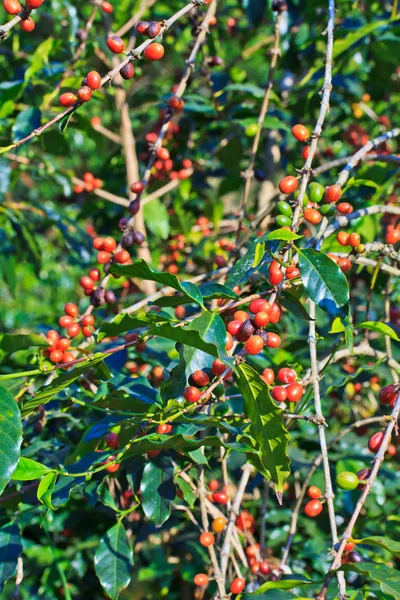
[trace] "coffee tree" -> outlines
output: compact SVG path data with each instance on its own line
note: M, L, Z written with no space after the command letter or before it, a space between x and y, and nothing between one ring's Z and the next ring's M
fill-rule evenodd
M215 599L400 599L400 557L398 441L400 350L398 168L400 27L397 1L274 0L165 2L42 0L4 0L1 21L0 255L0 588L2 599Z

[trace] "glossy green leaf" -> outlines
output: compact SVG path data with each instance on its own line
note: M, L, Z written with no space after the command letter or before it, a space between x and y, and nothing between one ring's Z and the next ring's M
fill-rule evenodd
M334 316L344 317L348 315L349 289L347 279L335 262L328 257L323 253L310 249L305 249L299 252L299 267L303 284L311 300L317 304L323 310Z
M299 299L295 296L289 292L285 291L282 295L280 299L280 304L296 317L302 320L306 321L310 321L309 315L305 308Z
M348 182L344 190L346 190L353 187L359 187L361 186L372 187L376 189L379 189L379 185L375 182L370 180L364 179L359 179L351 178Z
M385 336L387 336L396 341L400 341L400 339L397 334L393 327L388 324L381 322L369 321L367 322L363 322L358 325L357 324L357 328L371 330L382 334Z
M248 280L251 276L254 273L261 268L264 264L267 264L273 260L267 251L256 267L253 267L255 260L257 249L261 243L265 242L267 238L267 234L257 238L246 245L247 253L236 262L226 281L226 284L231 287L242 284ZM273 240L268 244L266 246L270 252L275 252L279 245L279 241Z
M367 578L379 584L380 590L385 594L385 598L396 600L400 600L400 571L392 568L383 563L361 562L360 563L346 564L342 567L345 572L353 572L361 574Z
M260 263L265 253L265 242L261 242L263 243L258 243L255 249L255 253L252 268L256 268Z
M134 561L132 549L126 532L122 524L119 521L115 526L108 530L101 540L96 551L94 562L96 574L105 592L111 600L117 600L122 590L126 588L131 580Z
M238 299L238 295L231 289L228 286L214 282L210 282L199 287L204 301L210 301L214 299L230 299L234 300ZM180 295L178 296L163 296L153 302L153 304L163 307L173 307L190 303L193 303L193 299L189 296L185 295Z
M159 199L155 199L148 203L144 204L143 209L144 216L147 228L150 230L152 234L164 240L168 238L170 229L169 222L169 216L168 211L164 203Z
M187 481L178 476L175 480L175 482L179 488L182 492L184 500L186 501L192 509L196 501L197 497L195 493L192 488Z
M202 296L198 287L194 284L188 281L186 282L180 282L176 276L170 273L157 271L151 267L142 259L138 259L129 265L114 265L110 268L110 272L113 273L131 278L136 278L158 282L164 286L172 288L192 298L194 302L197 303L204 308Z
M288 241L297 240L302 238L303 237L299 235L286 228L280 228L274 230L267 234L266 239L269 240L277 240Z
M52 504L52 493L54 489L57 479L57 474L54 472L50 472L45 475L41 481L38 488L37 495L38 500L49 508L53 509L55 508Z
M274 596L270 593L265 593L269 590L289 590L306 585L312 584L313 582L305 577L300 575L288 575L277 581L269 581L263 584L253 593L245 593L238 596L236 600L246 600L252 598L259 600L268 599Z
M290 460L288 456L288 444L289 436L284 426L283 411L274 403L270 397L267 385L256 371L248 365L244 363L237 366L239 375L238 384L244 399L244 413L250 420L250 432L257 444L257 448L263 469L263 474L275 483L277 491L282 493L285 482L290 473Z
M23 350L33 347L46 347L49 345L44 338L38 335L32 334L28 335L24 334L0 334L0 361L2 361L16 351Z
M152 521L159 528L169 517L171 513L171 504L176 494L175 485L173 479L174 470L171 459L165 456L146 464L144 468L140 489L141 493L143 510L148 519Z
M18 464L12 475L12 480L21 481L29 481L39 479L53 470L36 461L29 458L24 457L20 457Z
M357 539L357 544L363 544L380 548L387 550L397 557L400 557L400 542L396 541L384 536L370 536L365 538Z
M7 523L0 528L0 593L3 591L4 585L7 580L14 575L16 571L18 558L22 553L22 547L20 530L15 522Z
M9 482L20 458L20 449L22 441L22 429L20 411L17 403L9 392L0 386L0 495Z

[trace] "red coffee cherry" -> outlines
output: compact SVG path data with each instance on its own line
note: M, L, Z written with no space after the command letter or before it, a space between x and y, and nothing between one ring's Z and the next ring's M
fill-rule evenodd
M276 386L272 389L271 394L272 398L278 402L285 402L287 398L287 390L288 389L283 386Z
M79 88L77 92L77 96L79 100L79 101L84 103L90 101L92 97L92 91L89 86L84 86L80 88Z
M353 212L353 207L350 203L344 202L340 203L336 206L337 211L341 214L349 214Z
M193 581L196 586L201 587L208 585L209 581L209 579L207 575L206 574L202 574L200 573L195 576Z
M242 323L249 319L249 315L247 312L240 310L239 311L235 311L233 316L234 320L236 320Z
M100 264L106 264L111 259L111 255L109 252L101 251L97 253L97 262Z
M227 330L231 335L236 336L242 324L242 322L237 320L232 320L234 321L230 321L227 325Z
M78 306L72 303L67 303L66 305L65 303L64 309L65 313L71 317L75 317L74 318L78 315Z
M265 561L260 562L259 565L259 569L261 573L265 575L269 574L270 570L270 567L267 561L263 560Z
M270 317L268 313L264 312L258 312L254 317L254 323L257 328L262 328L266 326L270 321Z
M269 306L267 301L261 298L252 301L249 306L249 311L254 314L256 314L259 312L269 312L268 306Z
M136 25L136 31L140 34L144 35L147 33L147 29L149 25L149 22L145 21L139 21Z
M70 337L74 337L78 336L81 331L80 325L76 323L74 323L69 327L67 328L67 332Z
M356 248L361 242L361 236L357 233L354 232L349 235L349 245L354 248Z
M130 189L133 193L138 194L142 193L144 189L144 184L140 181L139 181L132 184L131 183Z
M100 280L101 274L98 268L92 268L89 272L89 277L95 282Z
M267 368L265 369L264 369L261 375L261 376L265 382L269 385L271 385L274 381L274 373L272 369L268 368Z
M114 35L107 39L107 46L110 51L116 54L121 54L125 49L125 44L123 40L119 37L115 35Z
M32 10L36 9L42 5L44 1L45 0L26 0L26 2L25 2L27 7Z
M64 328L68 328L69 327L74 323L74 319L70 316L65 315L65 316L60 317L59 322L60 327Z
M88 327L94 325L95 320L93 315L89 314L89 315L84 316L81 321L82 326Z
M50 360L53 364L58 364L56 363L62 362L63 358L63 353L62 351L58 349L55 349L51 351L49 356Z
M299 141L306 141L310 136L308 129L303 125L299 124L296 124L292 129L292 133L295 138Z
M279 347L281 343L281 339L279 335L273 332L267 332L267 339L266 346L270 348L275 348Z
M305 505L304 510L305 514L310 517L315 517L321 513L323 508L322 504L319 500L315 499L309 502Z
M349 245L349 234L343 231L342 231L337 234L337 240L340 245L344 246L344 247Z
M382 444L384 438L385 432L381 431L372 435L368 442L368 447L370 451L376 453L380 448Z
M112 252L116 249L117 245L116 241L115 239L111 237L108 237L103 240L103 250L107 252Z
M290 402L296 402L300 400L303 395L304 391L304 390L301 384L297 383L292 383L288 385L286 389L287 393L287 397Z
M275 260L273 260L270 265L268 269L268 278L271 284L271 285L276 286L280 284L282 282L283 278L283 274L280 268L280 267L279 263Z
M213 500L217 503L219 504L223 504L224 505L228 503L229 499L228 494L224 492L220 491L217 491L212 494L212 496Z
M301 154L304 161L306 161L308 158L311 148L310 146L305 146L303 149Z
M57 343L57 348L58 350L67 351L70 346L71 341L69 339L65 338L61 338Z
M118 434L113 432L109 432L106 436L105 439L106 445L110 448L117 450L119 447L119 438Z
M329 203L333 203L337 202L340 198L342 194L342 190L340 186L336 185L328 186L325 190L325 201Z
M352 267L352 263L351 262L348 258L343 257L338 259L337 264L344 274L345 273L350 271Z
M120 70L120 74L123 79L126 80L133 78L134 74L134 68L132 64L130 63L125 64Z
M280 181L279 186L280 191L284 194L290 194L297 190L298 186L298 181L296 177L290 176L286 177Z
M105 14L111 14L113 11L113 7L111 3L106 1L105 1L101 3L101 8Z
M214 535L210 532L203 532L200 536L199 540L201 545L205 547L208 547L214 544L215 540Z
M220 376L226 371L227 367L221 360L217 359L213 362L211 369L213 374L217 376Z
M319 499L322 495L322 493L320 489L316 486L311 486L308 488L307 495L312 499Z
M385 241L389 244L394 245L399 242L400 238L400 229L395 229L386 233Z
M77 99L78 98L74 94L70 92L66 92L59 97L59 104L63 107L70 107L76 103Z
M96 90L100 88L101 86L101 78L100 74L96 71L90 71L87 76L86 78L87 82L87 86L92 90Z
M161 147L162 148L158 148L156 153L158 158L163 161L164 161L168 160L170 156L169 152L167 148Z
M157 430L156 430L158 434L162 435L170 433L172 430L172 425L168 424L160 424L157 428Z
M70 352L64 352L62 362L67 363L71 362L75 360L75 356Z
M156 61L161 59L164 55L164 48L161 44L157 43L153 43L146 47L146 48L144 52L144 56L147 60L152 61Z
M16 15L22 11L22 7L18 0L4 0L4 8L8 14L12 15Z
M297 377L297 374L295 370L288 367L284 367L279 370L277 374L277 378L283 383L289 384L295 382Z
M168 100L168 104L171 109L177 111L182 110L184 106L184 100L181 98L177 96L173 96Z
M249 338L245 344L245 349L248 354L253 355L259 354L262 350L264 346L264 342L262 338L258 335L254 335Z
M185 399L189 402L194 403L198 402L200 399L201 393L199 389L193 386L189 386L184 390L183 395Z
M27 17L21 21L21 26L22 30L26 32L30 32L34 30L35 28L35 23L31 17Z
M124 264L130 261L130 255L128 251L124 250L119 250L121 251L116 252L114 256L115 263L116 262L120 264Z
M314 224L314 225L320 223L322 219L322 217L321 213L317 210L313 208L306 208L303 213L303 216L305 220L309 223Z
M201 370L197 370L191 375L191 379L193 383L195 386L200 388L205 386L209 384L210 383L210 379L208 375L205 371Z
M114 473L119 470L120 466L119 464L111 464L106 467L106 471L109 473ZM116 459L116 457L115 456L111 456L106 459L105 463L110 463L115 461Z
M232 594L238 594L242 592L244 590L245 586L245 580L241 578L237 577L232 582L230 588L230 590Z
M275 324L278 323L281 317L282 312L279 304L278 304L274 302L273 304L269 305L267 305L271 307L269 308L270 322L271 324Z
M226 351L229 351L233 348L234 342L232 335L228 332L227 331L226 336L225 347Z
M398 393L397 391L396 393L396 389L395 385L391 384L383 388L379 391L378 398L380 403L386 405L393 407L396 401L396 400Z
M150 38L154 38L158 36L160 34L161 30L161 23L156 21L151 21L148 26L146 31L146 35Z

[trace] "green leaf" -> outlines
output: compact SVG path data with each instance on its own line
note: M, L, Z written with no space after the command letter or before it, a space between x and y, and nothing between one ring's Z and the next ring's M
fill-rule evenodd
M285 576L279 581L269 581L261 585L255 592L251 593L244 593L237 597L237 600L246 600L254 597L260 600L266 599L273 598L272 594L263 594L269 590L289 590L305 585L309 585L313 583L312 581L300 575L291 575L293 574ZM264 598L260 598L261 595Z
M339 317L338 317L333 320L333 321L331 325L331 330L330 328L329 334L332 334L341 333L345 332L345 326L342 321Z
M244 363L237 366L239 375L238 384L244 399L244 413L250 420L250 432L257 444L264 475L275 483L278 492L282 493L285 482L290 473L290 460L288 456L288 444L289 436L284 426L283 411L274 403L270 397L267 385L256 371L248 365Z
M361 562L359 563L345 564L340 568L346 572L354 572L359 573L371 580L379 584L381 591L386 595L385 597L389 599L400 600L400 572L384 564L377 564L369 562Z
M364 544L384 549L388 551L394 555L400 558L400 542L395 541L389 538L382 536L370 536L365 538L359 539L357 540L357 544Z
M29 481L39 479L53 470L40 463L34 460L24 457L20 457L18 464L12 475L12 480L21 481Z
M33 107L29 107L19 113L14 122L12 129L13 141L19 141L25 137L40 126L41 111Z
M15 574L17 566L18 557L22 554L22 548L20 531L16 523L7 523L0 528L0 592L2 592L6 581Z
M376 189L380 189L379 188L378 184L373 181L364 179L357 179L351 178L348 182L343 191L345 191L350 188L352 187L356 187L363 186L372 187Z
M144 204L143 209L144 216L147 228L151 231L152 234L164 240L168 239L170 228L168 211L164 203L157 199L156 199L148 203Z
M191 487L188 482L187 482L181 477L178 476L175 480L175 482L182 492L184 500L186 501L192 509L196 501L196 495Z
M33 347L48 347L48 344L44 338L38 335L33 334L29 335L25 334L0 334L0 361L2 361L16 351L23 350Z
M57 474L54 472L50 472L45 475L41 481L38 488L37 495L38 500L52 510L56 508L52 505L52 493L54 489L57 479Z
M214 299L227 299L238 300L238 295L231 289L225 285L213 282L212 282L201 285L200 290L204 301L210 301ZM153 304L163 307L172 307L194 302L192 298L186 295L174 296L163 296L153 302Z
M65 132L74 113L75 113L76 109L72 110L69 111L59 122L59 130L63 133Z
M96 574L105 592L113 600L117 600L122 590L126 588L131 580L134 561L133 554L126 532L122 524L119 521L115 526L108 530L100 542L96 552L94 562Z
M169 273L164 273L156 270L151 267L142 259L138 259L129 265L112 265L109 272L119 275L125 276L129 278L136 278L158 282L164 286L172 288L190 297L197 303L204 308L203 300L200 291L196 285L190 282L180 282L178 278L174 275Z
M11 394L4 388L0 386L0 494L2 493L9 482L20 458L20 449L22 441L22 428L20 412L18 405Z
M78 364L70 371L64 374L61 374L52 380L52 382L39 388L39 389L33 398L24 403L22 407L22 416L24 417L32 413L40 404L45 404L75 381L82 374L100 362L107 358L107 354L97 353L87 358L88 360Z
M252 266L252 268L256 268L260 263L265 253L265 242L261 242L263 243L258 243L255 249L255 254Z
M290 241L300 239L303 237L285 228L281 228L279 229L274 230L267 234L266 239L267 240L275 240Z
M159 527L168 519L171 513L171 504L176 494L173 478L174 470L171 459L167 456L163 456L157 460L147 463L144 469L140 488L142 499L142 507L146 517Z
M344 317L348 315L349 309L349 288L347 280L345 276L335 262L328 257L323 253L310 249L305 249L299 252L299 267L303 284L311 300L317 304L323 310L334 316Z
M255 260L256 251L259 244L265 242L268 236L264 235L259 237L247 244L247 253L236 262L226 281L226 285L233 287L240 285L248 280L254 272L256 272L263 265L272 261L271 256L266 252L261 260L256 267L253 267ZM266 245L270 252L275 252L279 245L279 241L273 239L272 242Z
M389 325L385 323L380 322L368 321L369 322L364 322L357 325L358 328L371 330L382 334L385 336L387 336L396 341L400 341L400 339L397 334L395 330Z
M295 316L302 320L306 321L310 321L309 315L303 305L299 299L289 292L285 291L282 295L280 300L280 304Z
M194 371L206 368L211 366L215 355L186 345L180 348L180 360L178 365L172 371L170 380L165 383L161 390L163 399L166 400L177 398L181 396L186 385L188 378ZM213 345L221 357L225 351L225 343L226 331L224 323L221 317L216 313L207 311L192 321L185 328L186 332L197 331L204 342Z

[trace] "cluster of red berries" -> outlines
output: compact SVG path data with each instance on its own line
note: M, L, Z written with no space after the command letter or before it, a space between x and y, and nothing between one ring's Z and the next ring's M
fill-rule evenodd
M260 545L258 544L252 544L247 546L245 552L248 559L249 565L253 574L260 574L267 575L271 572L270 566L267 561L262 559Z
M396 228L393 224L389 224L386 229L386 231L385 240L387 244L393 245L397 244L400 240L400 226L396 226Z
M53 330L49 330L46 335L46 339L49 344L49 348L45 348L42 353L54 364L63 363L67 363L71 362L75 360L75 356L68 350L70 348L71 340L66 337L60 337L57 331Z
M100 178L95 178L91 172L86 172L83 176L84 185L76 184L73 189L74 193L79 194L84 192L91 192L96 189L99 189L103 187L103 182Z
M361 243L361 237L358 233L354 232L349 234L341 230L337 235L337 240L340 245L344 247L350 246L353 250L353 254L361 254L365 253L366 249L365 245ZM339 257L336 255L328 252L327 256L337 263L342 272L346 273L350 271L352 267L352 264L348 257Z
M21 4L20 4L19 0L4 0L4 8L8 14L13 15L17 15L21 13L23 9ZM34 30L35 24L32 18L27 14L22 14L21 25L22 30L26 32L30 32ZM43 4L44 0L25 0L26 7L29 11L34 10L38 8Z
M98 90L102 84L102 80L100 74L96 71L90 71L84 79L82 80L81 85L76 94L69 92L63 93L59 98L59 104L65 108L73 106L77 101L85 103L91 100L94 91Z
M292 402L298 402L302 397L304 393L304 388L300 383L296 382L297 374L294 369L287 367L281 367L276 375L279 382L286 385L276 385L271 390L271 395L273 399L279 402L283 402L287 401ZM263 370L261 377L270 386L274 385L275 376L273 370L269 368Z
M71 338L77 337L82 332L85 337L91 337L94 331L94 322L95 320L92 314L85 315L80 320L78 306L72 303L67 303L64 308L65 315L61 316L59 320L59 326L67 330L67 335Z
M270 304L265 300L260 298L252 301L249 306L249 310L253 317L250 317L249 313L241 310L233 312L233 320L229 321L227 325L227 331L226 350L228 351L233 348L234 338L241 343L245 343L244 349L248 354L255 355L260 353L264 347L275 348L279 347L281 343L281 339L279 335L273 332L264 329L267 325L278 323L281 317L281 307L275 302Z
M117 243L115 239L111 237L104 238L96 237L93 241L93 246L98 252L96 260L99 264L103 264L109 263L112 259L114 263L123 264L127 264L131 263L131 259L130 255L128 251L124 249L117 250ZM82 286L85 287L81 281ZM94 284L92 288L93 290Z
M274 259L271 262L268 269L268 280L272 286L277 286L281 284L285 278L288 280L294 279L300 276L300 271L297 266L295 262L290 265L283 271L282 267L278 261Z

